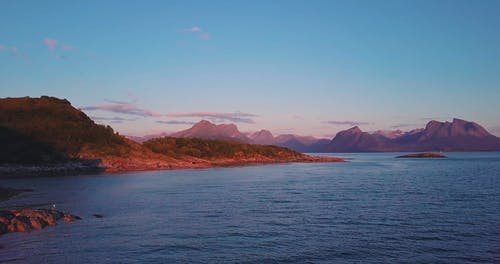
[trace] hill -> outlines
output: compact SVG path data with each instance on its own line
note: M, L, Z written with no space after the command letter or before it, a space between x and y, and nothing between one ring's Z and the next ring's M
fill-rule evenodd
M143 145L152 150L153 152L175 157L191 156L212 161L218 161L222 159L233 159L237 162L245 160L246 161L264 162L267 161L305 161L307 156L303 154L281 147L266 145L256 145L220 140L214 140L194 138L181 138L165 137L146 141Z
M82 151L98 155L125 155L129 149L123 138L114 132L111 127L96 124L82 112L72 107L69 101L52 97L44 96L40 98L0 98L0 123L2 146L8 146L13 156L9 159L13 162L19 154L20 161L26 161L26 153L36 152L40 154L43 152L45 157L41 161L47 162L52 161L56 162L66 158L78 158Z

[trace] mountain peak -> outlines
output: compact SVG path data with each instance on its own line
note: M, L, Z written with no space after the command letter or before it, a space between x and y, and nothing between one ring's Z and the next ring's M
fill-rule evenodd
M214 124L209 121L205 120L203 120L199 121L200 122L194 124L193 127L211 127L216 125Z
M364 132L357 126L355 126L347 130L345 130L345 132L354 133L360 133Z
M480 137L484 137L492 135L482 127L476 123L456 118L455 118L450 122L440 122L433 120L428 123L425 128L423 132L423 137L426 138L437 137L441 138L446 137L461 136Z
M256 132L251 135L251 137L264 137L262 136L269 137L273 137L272 133L268 130L263 129L261 130Z
M209 121L205 120L201 120L190 128L188 129L171 134L170 136L174 137L185 138L195 138L214 139L233 140L243 142L249 142L249 138L240 132L235 124L222 124L218 125L214 124Z
M271 132L269 130L265 130L263 129L259 131L251 134L249 137L252 141L252 143L259 144L271 144L275 143L275 139Z
M404 133L402 130L398 129L399 130L378 130L373 132L372 135L373 135L389 139L394 139L400 137L404 135Z

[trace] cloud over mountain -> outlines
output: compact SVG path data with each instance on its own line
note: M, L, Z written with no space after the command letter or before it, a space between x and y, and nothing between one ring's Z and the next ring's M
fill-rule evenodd
M92 106L86 106L81 108L81 110L92 111L96 111L98 110L111 112L125 114L138 116L145 117L160 117L165 115L156 112L138 107L134 102L131 102L107 101L111 103Z
M208 119L214 122L222 122L227 121L237 123L245 123L252 124L256 122L251 118L258 116L253 114L248 113L238 112L187 112L185 113L173 113L165 115L171 117L186 117L195 118Z
M158 123L162 124L179 125L191 125L195 124L195 122L189 121L182 121L170 120L166 121L162 120L158 120L158 121L155 122Z
M372 124L368 122L356 121L327 121L324 123L328 124L342 126L346 125L347 126L354 126L364 125L368 125Z

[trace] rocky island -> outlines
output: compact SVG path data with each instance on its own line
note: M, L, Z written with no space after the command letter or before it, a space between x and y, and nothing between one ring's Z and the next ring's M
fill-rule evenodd
M448 158L444 155L439 153L427 152L423 152L425 153L416 153L404 155L399 156L396 158Z

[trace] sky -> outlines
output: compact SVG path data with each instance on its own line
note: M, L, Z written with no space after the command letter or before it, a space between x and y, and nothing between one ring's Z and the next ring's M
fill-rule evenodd
M1 0L0 5L0 97L12 97L48 95L67 99L97 122L110 125L121 134L137 136L185 129L202 119L220 123L234 123L245 133L267 128L275 134L293 134L333 137L337 132L357 125L365 131L402 129L407 130L424 126L431 119L443 121L456 117L477 122L495 134L500 134L500 1L469 0L357 1L260 1L254 0L218 1L50 1Z

